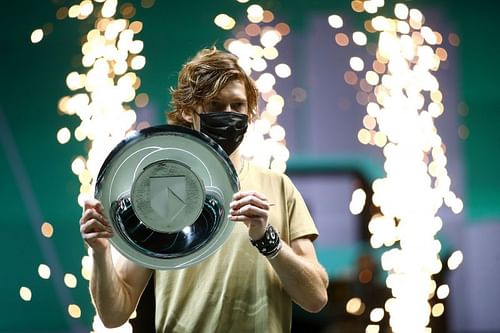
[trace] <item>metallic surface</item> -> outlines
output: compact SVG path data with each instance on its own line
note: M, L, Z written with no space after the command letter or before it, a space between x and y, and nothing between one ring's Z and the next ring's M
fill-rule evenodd
M142 130L119 143L108 156L102 166L97 179L95 197L103 203L106 215L111 222L115 235L110 239L113 246L126 257L144 266L155 269L179 269L193 265L205 259L218 250L229 236L233 228L233 224L227 217L232 196L239 188L237 174L225 151L207 136L184 127L168 125L161 125Z

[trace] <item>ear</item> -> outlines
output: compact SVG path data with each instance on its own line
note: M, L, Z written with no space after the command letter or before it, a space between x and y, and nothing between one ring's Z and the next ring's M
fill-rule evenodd
M199 131L200 129L200 124L198 113L202 111L201 107L198 107L196 111L187 110L189 111L183 110L181 113L182 118L191 125L191 129L192 128Z
M193 122L193 112L187 112L186 110L182 110L181 113L182 118L187 122L192 124Z

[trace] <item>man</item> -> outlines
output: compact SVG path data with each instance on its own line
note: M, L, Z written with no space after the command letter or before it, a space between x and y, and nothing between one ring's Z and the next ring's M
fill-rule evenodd
M180 70L177 88L172 90L172 110L168 115L170 123L187 126L209 135L224 148L238 172L241 190L235 194L230 206L229 219L236 224L231 236L217 252L203 262L185 269L155 272L156 332L239 332L290 332L292 300L311 313L320 311L327 303L328 276L317 260L312 242L318 234L311 217L300 194L287 176L254 165L240 158L238 147L242 140L249 120L256 117L258 92L253 81L240 67L235 56L215 49L203 49ZM109 221L105 218L102 206L97 200L88 200L79 223L82 237L93 250L94 265L90 285L91 294L98 314L107 327L118 327L129 319L153 271L123 258L113 264L108 238L113 236Z

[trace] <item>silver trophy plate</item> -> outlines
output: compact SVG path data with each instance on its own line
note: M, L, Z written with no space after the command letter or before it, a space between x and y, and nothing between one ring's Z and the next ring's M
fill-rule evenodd
M114 233L110 241L115 248L127 258L144 266L155 269L181 269L195 264L207 258L220 248L229 236L234 225L227 217L233 194L240 189L237 174L230 160L221 147L206 135L184 127L169 125L161 125L144 129L120 142L107 157L100 170L96 184L95 197L102 202L106 216L111 223Z

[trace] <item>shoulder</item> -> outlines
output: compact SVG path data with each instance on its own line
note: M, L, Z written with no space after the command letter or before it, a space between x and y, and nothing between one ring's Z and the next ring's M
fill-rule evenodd
M285 192L294 192L296 189L291 179L286 174L269 169L254 163L250 161L247 161L248 165L248 173L245 177L254 181L258 179L262 182L268 185L276 186L280 186Z
M254 161L246 161L250 173L257 173L267 177L274 178L278 179L287 178L286 174L279 172L273 170L262 166L253 162Z
M248 167L248 172L251 177L255 177L256 176L270 180L273 180L285 182L291 182L291 181L287 175L259 165L251 161L247 161Z

